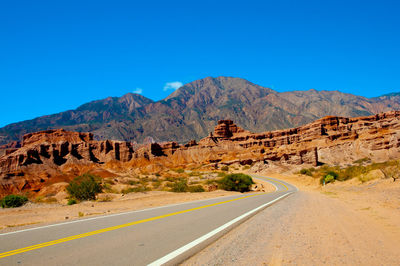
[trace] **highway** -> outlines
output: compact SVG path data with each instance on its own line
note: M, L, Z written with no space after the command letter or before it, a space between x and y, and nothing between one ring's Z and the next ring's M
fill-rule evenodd
M172 205L161 207L78 220L7 233L0 234L0 265L149 265L176 264L194 254L235 226L277 201L282 199L297 191L295 187L282 181L267 177L252 176L255 178L260 178L273 184L276 188L276 192L264 193L251 193Z

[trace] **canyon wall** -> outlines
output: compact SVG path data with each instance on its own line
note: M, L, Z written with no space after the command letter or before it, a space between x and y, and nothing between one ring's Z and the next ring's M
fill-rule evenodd
M130 142L109 140L97 141L93 139L93 134L66 131L61 129L25 134L21 143L13 143L0 147L0 195L29 191L33 193L40 191L44 186L58 182L67 181L84 172L95 169L100 176L119 175L135 169L146 169L146 171L157 171L162 168L183 167L190 165L206 165L212 168L218 168L224 165L261 163L267 166L271 162L289 165L311 165L316 166L322 163L335 164L349 164L356 160L367 157L374 161L382 161L400 158L400 111L393 111L370 116L350 118L329 116L297 128L259 133L252 133L237 126L230 120L220 120L214 130L205 138L197 142L193 140L183 145L176 142L154 143L143 145L134 145Z

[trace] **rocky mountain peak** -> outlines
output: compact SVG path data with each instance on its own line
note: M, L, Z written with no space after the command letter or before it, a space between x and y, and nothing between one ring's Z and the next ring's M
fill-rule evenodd
M0 145L21 140L22 136L30 132L62 128L71 131L89 132L93 133L95 139L109 139L142 142L149 136L158 142L175 140L181 143L194 139L198 140L208 135L217 121L221 119L229 119L254 132L295 127L311 122L327 115L346 117L365 116L377 113L400 109L400 97L396 94L374 98L370 98L334 91L319 91L315 90L286 92L280 93L240 78L228 77L206 77L186 84L164 99L156 102L141 95L129 93L121 97L109 97L105 99L90 102L81 106L77 109L8 125L0 129Z

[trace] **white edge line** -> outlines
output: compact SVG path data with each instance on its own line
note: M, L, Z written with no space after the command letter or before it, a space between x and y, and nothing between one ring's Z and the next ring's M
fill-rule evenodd
M162 206L144 209L125 212L113 214L108 214L100 216L89 218L76 220L72 221L53 224L42 226L31 228L15 231L4 233L0 233L0 236L2 236L19 233L29 231L37 230L52 227L70 224L89 221L93 220L100 219L117 216L141 212L148 211L170 207L181 205L189 204L218 199L222 198L240 196L244 196L242 195L228 195L226 196L218 197L214 198L199 200L173 204Z
M0 233L0 236L2 236L14 234L24 232L37 230L47 228L59 226L76 223L89 221L94 220L123 215L127 215L128 214L141 212L148 211L170 207L200 202L229 197L233 197L237 195L227 195L229 196L225 196L207 199L192 201L182 203L178 203L162 206L144 209L125 212L113 214L108 214L90 218L76 220L72 221L53 224L42 226L25 229L21 230L4 233ZM270 182L276 189L277 192L279 190L278 189L275 185ZM258 178L263 180L262 178Z
M289 192L273 200L254 209L236 218L206 234L185 245L178 249L153 262L147 265L151 266L155 266L162 265L189 250L204 241L210 238L220 232L239 221L265 207L270 205L289 194L293 193L294 192Z

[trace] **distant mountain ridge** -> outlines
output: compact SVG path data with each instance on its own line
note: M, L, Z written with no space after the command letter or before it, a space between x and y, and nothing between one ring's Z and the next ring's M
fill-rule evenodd
M121 97L112 97L87 103L75 109L8 125L0 129L0 145L20 139L23 134L42 130L62 128L73 131L92 132L97 139L110 139L141 142L147 137L151 137L157 142L175 140L183 142L204 137L213 129L215 122L221 119L230 119L235 121L243 128L255 132L295 127L305 124L327 115L350 117L368 115L394 110L400 110L400 93L393 93L374 98L370 98L334 91L318 91L314 90L285 92L281 93L252 83L241 78L225 77L207 77L184 85L163 100L155 102L141 95L129 93Z

